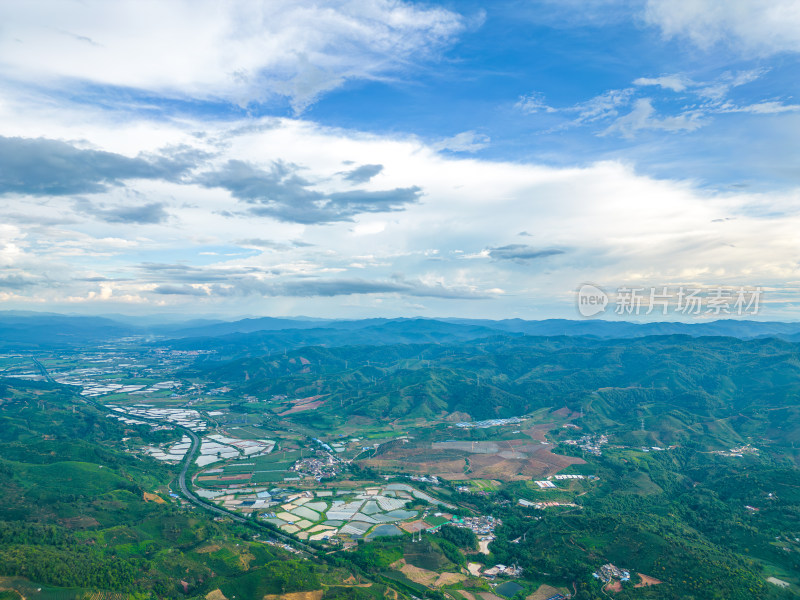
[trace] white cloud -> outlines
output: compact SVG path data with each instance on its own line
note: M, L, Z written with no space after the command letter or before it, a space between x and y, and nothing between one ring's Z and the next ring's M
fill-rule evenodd
M696 85L696 93L711 100L718 101L727 96L731 89L750 83L758 79L766 73L767 69L755 69L751 70L743 71L733 73L729 72L724 73L714 81Z
M472 131L465 131L448 138L443 139L433 143L430 147L437 151L448 150L454 152L475 152L487 146L491 142L490 136Z
M711 122L715 114L732 113L746 113L762 115L795 112L799 105L785 103L779 100L764 100L741 105L729 100L732 90L757 80L770 71L765 68L737 71L726 71L710 81L696 81L682 73L637 78L632 82L636 87L609 90L588 100L571 106L556 108L547 107L548 112L557 112L563 115L577 115L554 129L600 123L608 124L596 134L602 136L613 134L632 139L641 131L662 131L669 132L694 131ZM536 112L538 106L545 106L538 95L534 93L531 97L532 108L526 111L525 102L528 97L523 97L515 106L525 112ZM657 87L664 91L656 98L641 95L643 87ZM660 110L656 110L654 104L658 99ZM652 95L658 90L648 90Z
M634 94L634 90L630 88L620 89L610 90L587 101L577 104L569 110L579 113L575 123L589 123L618 115L620 108L629 104Z
M642 77L633 81L634 85L643 86L657 86L676 92L683 92L691 82L687 81L683 76L675 74L673 75L666 75L654 78Z
M232 160L246 160L264 170L278 160L295 166L302 177L327 194L352 189L353 183L342 179L342 163L383 165L380 176L357 185L371 191L420 186L420 200L393 212L355 214L351 220L320 225L282 222L246 213L247 204L220 188L208 189L186 181L133 180L90 196L93 203L112 206L136 197L163 204L172 217L169 223L110 222L75 217L73 198L3 196L0 224L0 262L12 269L5 305L16 308L35 301L55 310L65 298L88 311L97 302L108 308L171 306L187 311L364 316L372 305L381 315L407 314L409 296L429 314L552 316L564 302L563 316L572 315L569 291L582 281L596 281L612 287L635 278L658 285L687 280L714 286L734 282L776 283L800 279L795 257L800 253L798 195L709 194L684 183L651 179L618 162L603 162L575 169L482 160L445 153L415 137L392 137L328 128L300 119L246 119L236 122L186 119L168 122L70 114L70 118L33 111L12 119L0 113L0 135L29 135L84 140L85 146L132 156L166 147L186 146L211 153L196 170L212 171ZM685 129L698 125L689 117L671 119L655 113L646 98L630 110L611 102L624 121L616 125L621 135L653 129ZM523 244L533 249L559 249L532 260L491 260L490 251ZM18 225L5 218L5 212L29 216L33 224ZM201 296L188 294L190 288L206 291ZM148 271L138 268L142 263L155 264ZM63 217L56 227L48 217ZM350 291L358 294L318 296Z
M681 131L693 131L699 128L704 124L703 120L704 114L700 111L688 111L678 115L661 117L657 116L651 98L640 98L635 103L631 112L619 118L606 129L602 134L618 133L624 137L632 137L637 133L644 130Z
M288 97L296 111L301 111L321 95L351 79L371 79L389 76L414 61L431 57L452 41L465 25L463 17L442 8L420 6L398 0L344 0L322 3L309 0L248 0L240 2L217 2L210 0L176 0L171 2L124 0L109 2L101 0L40 0L0 3L0 21L5 29L0 35L1 74L11 80L56 87L90 84L130 87L173 97L220 99L244 104L272 99L276 94Z
M515 108L517 108L528 114L533 114L539 112L543 112L552 113L558 110L548 105L543 94L539 92L531 92L533 93L521 96L515 105Z
M795 0L648 0L644 15L647 22L659 27L666 38L685 37L701 48L707 49L716 44L724 43L742 54L764 56L782 52L800 52L800 4Z
M722 113L731 112L738 112L756 114L779 114L789 112L795 112L800 111L800 104L787 104L777 101L765 101L757 103L743 106L736 106L728 103L720 107L717 111Z

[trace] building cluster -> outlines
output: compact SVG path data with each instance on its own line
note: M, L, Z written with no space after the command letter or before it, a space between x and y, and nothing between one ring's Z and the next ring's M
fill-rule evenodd
M482 571L481 576L482 576L488 579L493 579L499 576L508 577L520 577L523 572L523 568L516 565L508 566L502 564L498 564Z
M488 545L496 539L495 529L502 525L502 520L489 515L484 515L475 517L453 518L450 525L470 529L477 536L479 544L479 551L483 554L489 554Z
M581 506L574 503L564 503L552 501L542 502L534 502L523 499L519 499L518 502L519 505L528 508L533 508L539 510L544 510L544 509L562 506L567 507L579 507Z
M286 543L275 540L267 539L265 540L258 540L265 544L280 548L291 553L296 554L301 554L300 550Z
M433 475L428 476L408 475L408 478L413 481L427 483L438 484L440 483L439 478Z
M461 428L486 428L498 426L516 425L523 423L523 420L517 417L514 417L506 419L493 419L481 421L458 422L453 426Z
M299 460L292 465L289 470L301 474L313 477L318 480L326 478L334 477L340 473L344 465L328 453L319 452L316 456Z
M456 519L450 524L455 526L470 529L480 538L483 536L493 536L495 528L502 525L502 520L494 518L493 516L479 516L475 517L465 517Z
M223 387L216 388L208 390L207 394L210 395L214 396L223 395L233 390L227 386L223 386Z
M630 581L630 572L627 570L619 568L610 563L604 564L606 565L601 566L598 572L593 573L594 577L606 583L610 582L615 579L624 582Z
M602 454L601 447L609 442L605 433L597 436L593 435L585 435L576 440L564 440L565 444L577 446L587 453L592 455L599 456Z
M726 451L714 451L713 453L721 456L736 457L742 457L746 455L758 455L758 449L751 446L747 444L748 445L732 448Z

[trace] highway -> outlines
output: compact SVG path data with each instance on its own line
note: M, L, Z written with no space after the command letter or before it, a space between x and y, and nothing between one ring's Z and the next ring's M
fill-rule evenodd
M181 494L190 502L195 505L219 516L223 516L237 522L256 529L282 541L298 549L301 554L311 556L318 554L317 550L287 535L280 533L256 520L246 518L233 512L214 505L198 497L191 489L188 473L192 463L199 452L201 442L199 436L192 430L171 421L135 415L130 417L139 420L153 422L173 427L185 433L191 440L191 446L184 457L178 477L178 483ZM110 413L109 409L89 398L83 398L97 408Z
M216 515L225 517L268 534L290 545L307 557L321 554L317 550L289 536L278 532L255 519L248 519L231 511L219 507L205 501L194 494L187 480L188 472L200 449L200 437L192 430L171 421L136 415L131 417L140 420L170 426L182 431L191 439L191 446L184 457L178 477L178 485L183 496L191 503ZM41 362L34 357L30 357L48 382L56 383ZM86 402L99 410L114 414L110 409L98 402L88 397L80 397Z
M183 463L179 474L178 481L181 493L192 503L216 514L230 518L237 522L252 525L253 521L246 519L242 516L233 514L216 506L206 502L198 497L192 492L187 484L187 474L193 460L199 450L200 444L200 440L194 431L176 425L171 423L180 429L190 437L192 444L184 457ZM163 420L158 422L166 423Z
M47 382L52 383L56 383L55 381L41 362L35 357L31 357L33 362L42 375L46 380Z

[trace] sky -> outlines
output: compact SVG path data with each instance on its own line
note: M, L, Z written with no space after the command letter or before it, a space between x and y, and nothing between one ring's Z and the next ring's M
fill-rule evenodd
M578 318L577 291L587 283L607 292L618 309L625 290L698 290L702 297L759 291L758 319L800 319L800 2L796 0L517 0L416 2L397 0L260 0L229 2L198 0L31 0L0 3L0 310L28 310L91 314L259 315L337 318L393 317ZM705 309L696 315L607 311L607 319L713 319L730 314Z

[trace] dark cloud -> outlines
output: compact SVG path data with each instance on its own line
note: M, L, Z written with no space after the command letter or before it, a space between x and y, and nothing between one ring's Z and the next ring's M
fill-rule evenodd
M189 285L172 285L164 284L156 287L153 291L153 293L161 295L173 295L196 296L207 296L208 292L205 290L200 288L196 288Z
M141 274L137 280L158 285L152 292L162 295L218 296L222 297L259 295L263 296L324 297L364 294L394 293L410 296L463 299L489 298L490 294L465 287L450 287L440 284L429 285L418 280L409 280L400 275L380 280L371 280L356 278L320 278L310 275L305 277L290 275L277 269L267 269L256 267L219 268L212 266L196 266L177 263L144 263L137 266ZM196 288L195 284L202 284L204 288Z
M513 244L489 249L489 255L496 260L511 260L519 262L523 262L564 254L564 250L554 249L541 249L521 244Z
M0 276L0 289L4 289L19 290L37 285L41 283L40 280L16 274L10 274L12 275Z
M342 178L357 184L365 183L369 181L383 170L383 165L379 164L366 164L344 173Z
M209 267L199 267L182 264L154 263L144 263L137 266L142 273L142 278L157 283L171 284L175 282L190 283L234 282L243 278L252 278L256 275L280 275L279 271L275 269L264 269L256 267L219 268Z
M250 276L243 277L230 274L224 282L214 276L203 278L208 282L207 289L199 289L187 284L164 283L156 287L152 292L162 295L180 295L225 297L257 295L273 297L278 296L307 297L329 297L347 295L378 294L393 293L411 296L456 299L478 299L490 297L487 294L464 288L449 288L442 285L427 285L417 281L407 281L400 278L374 281L359 279L320 279L314 278L283 280L263 279Z
M152 156L140 155L134 158L104 151L81 149L62 141L43 138L0 137L0 194L14 193L32 195L65 195L102 192L129 179L154 179L175 180L194 165L199 155L184 148L175 148L165 156Z
M156 224L164 222L169 218L169 214L165 209L166 204L159 202L154 202L136 206L115 206L108 208L104 205L93 203L85 199L81 199L75 202L75 209L79 212L89 215L106 222L111 223Z
M329 296L384 293L396 293L409 296L457 299L475 299L488 298L487 294L464 288L450 288L443 285L430 285L417 281L411 281L396 277L391 280L372 281L358 279L337 279L331 280L313 279L287 282L280 285L283 291L281 295L302 296Z
M251 205L249 210L252 214L271 217L282 221L306 224L319 224L350 220L357 214L375 212L401 211L406 205L417 202L421 191L419 187L402 188L373 192L363 190L326 194L312 188L312 184L297 174L297 167L276 161L268 172L238 160L230 160L221 170L202 174L196 181L207 188L219 187L228 190L234 197Z

